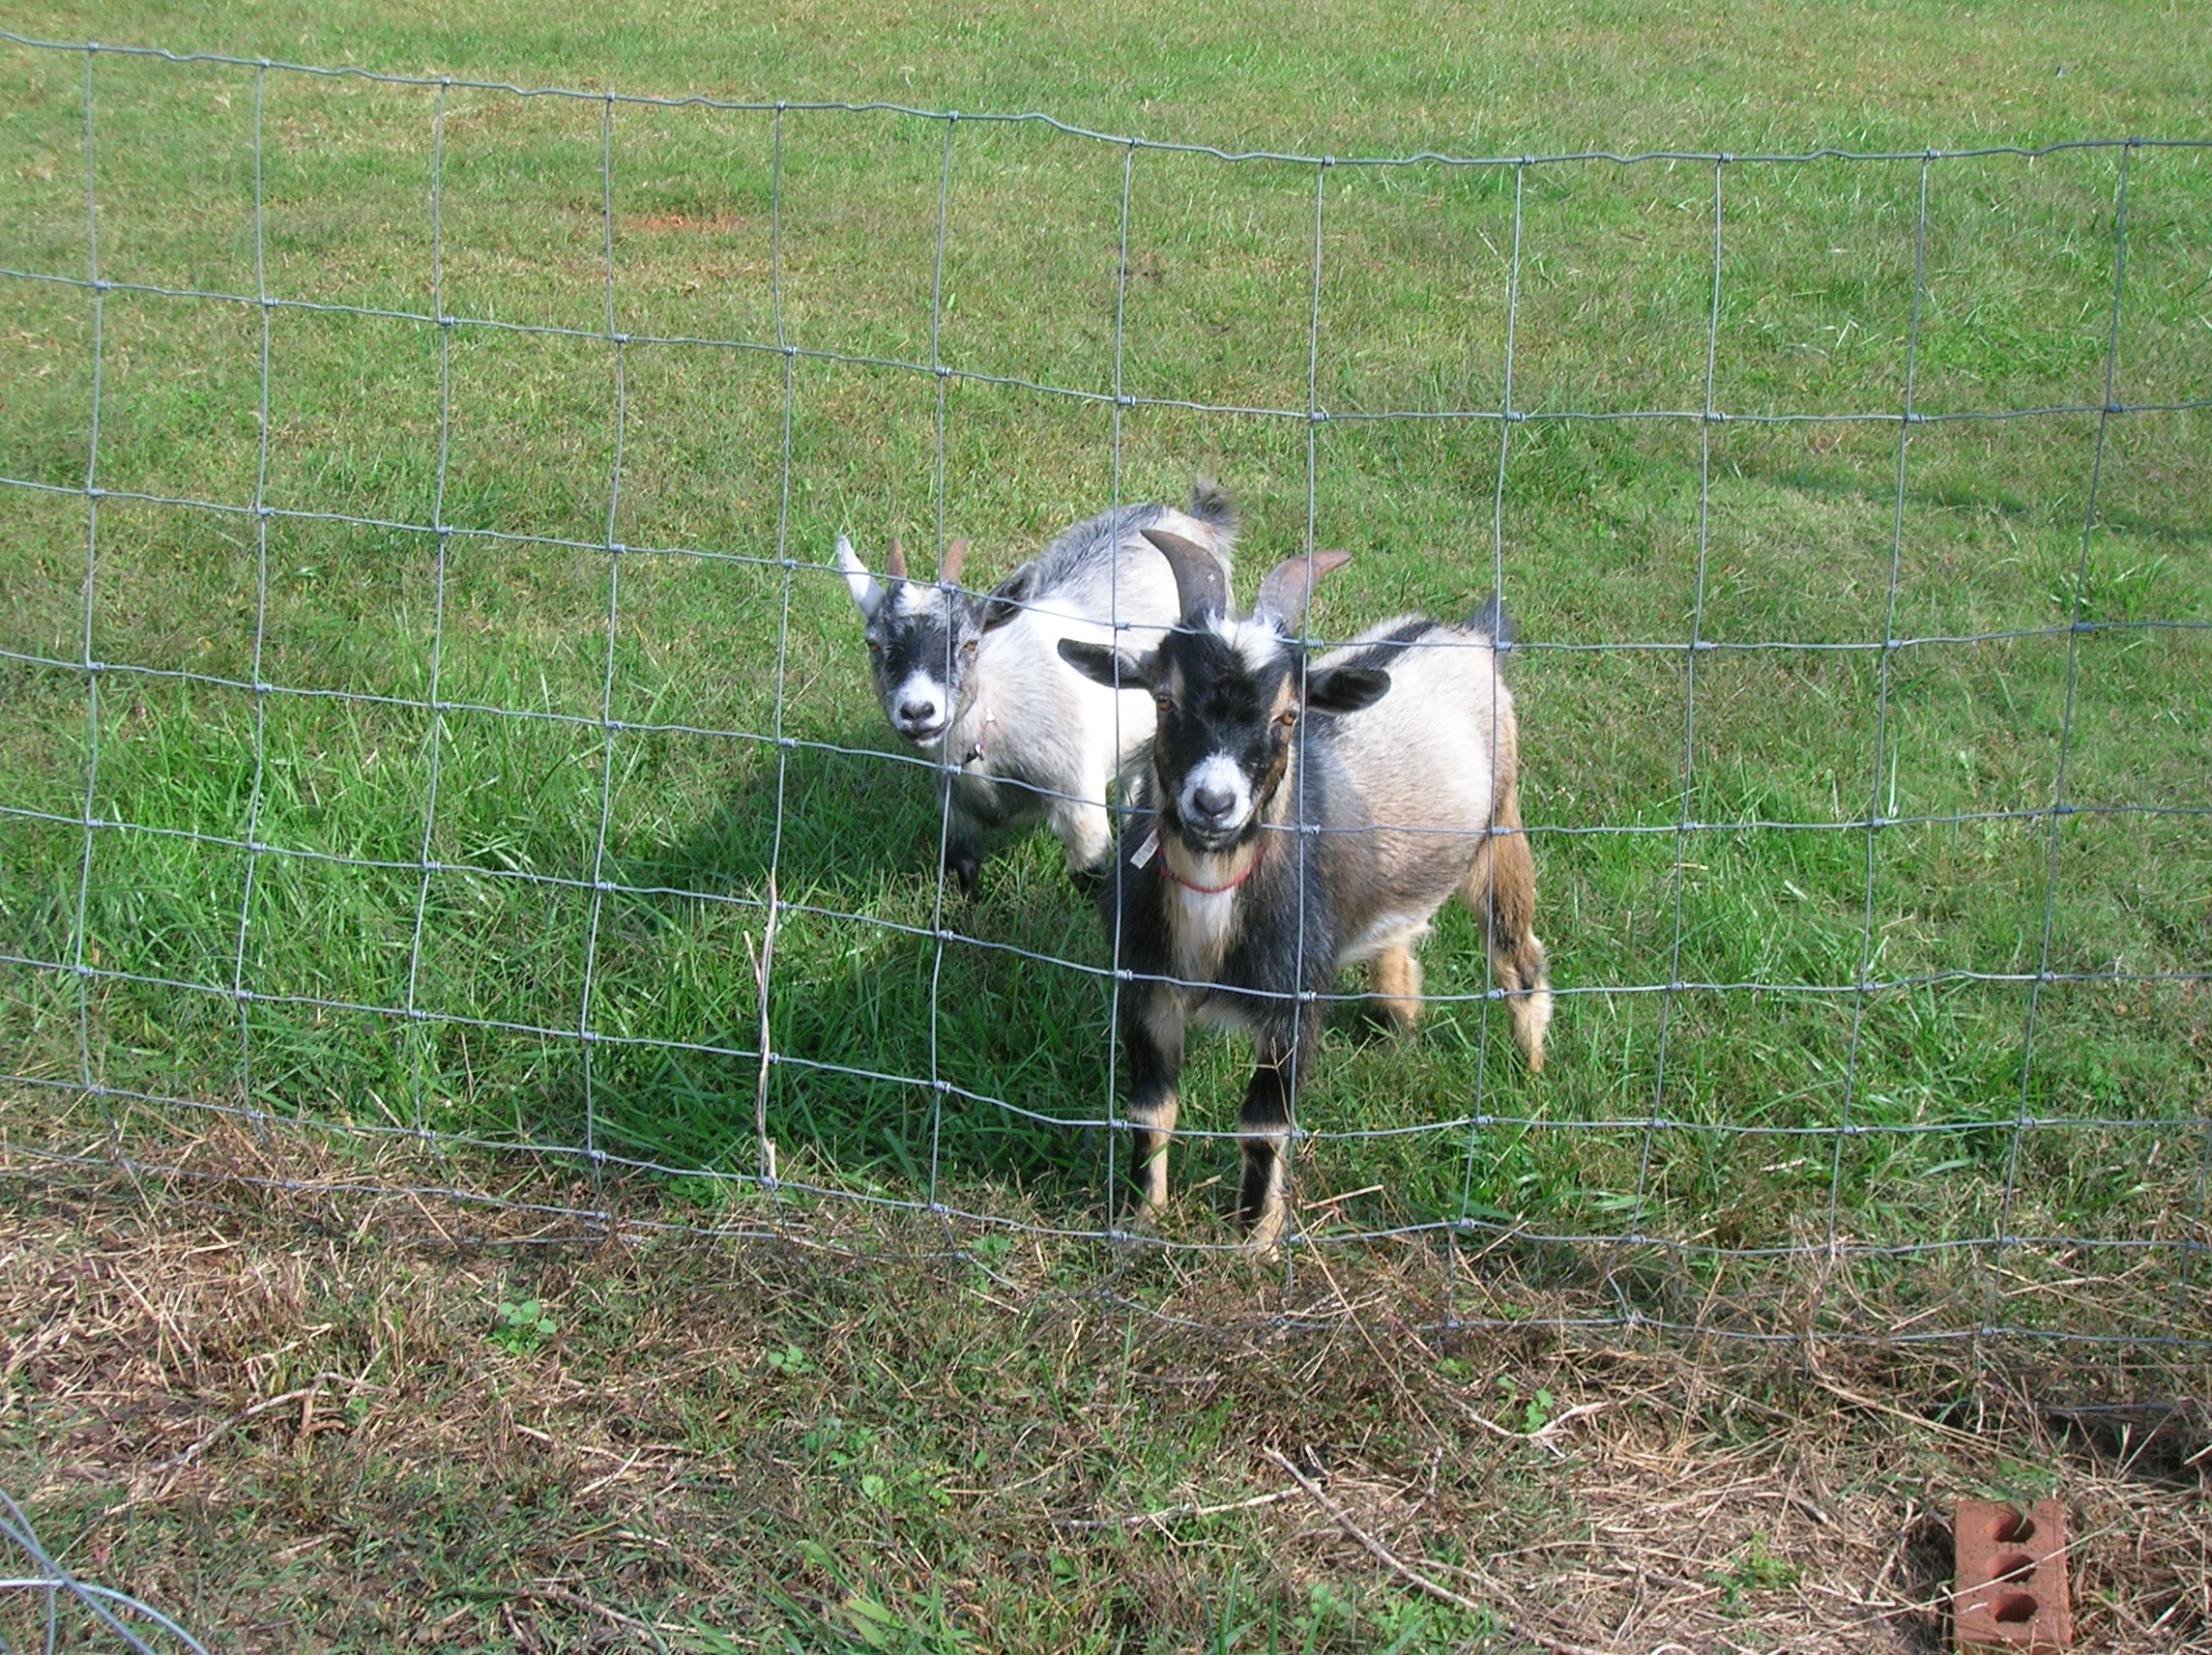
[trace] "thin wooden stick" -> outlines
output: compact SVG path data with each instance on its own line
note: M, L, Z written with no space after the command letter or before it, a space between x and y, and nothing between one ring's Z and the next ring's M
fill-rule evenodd
M770 990L779 914L776 879L771 872L768 885L768 910L760 949L755 952L750 932L743 934L757 988L759 1059L755 1101L755 1122L762 1180L772 1190L777 1179L775 1146L768 1131L767 1112L771 1061Z
M1218 1515L1260 1507L1291 1496L1292 1491L1276 1490L1244 1500L1214 1505L1181 1504L1153 1511L1131 1514L1116 1518L1094 1520L1053 1519L1054 1526L1075 1529L1104 1529L1120 1527L1138 1527L1150 1524L1163 1524L1168 1522L1187 1518Z

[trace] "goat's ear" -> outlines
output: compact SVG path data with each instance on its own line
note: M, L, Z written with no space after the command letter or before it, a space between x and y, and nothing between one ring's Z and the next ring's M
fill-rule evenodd
M1150 686L1152 656L1139 657L1108 646L1072 639L1062 639L1058 646L1060 654L1075 670L1092 681L1110 688L1142 689Z
M984 600L981 613L981 626L984 631L993 630L1013 621L1030 601L1036 583L1036 570L1033 564L1025 564L1010 573Z
M1392 681L1388 673L1381 669L1352 666L1345 666L1310 676L1306 688L1306 705L1312 711L1336 714L1353 712L1373 705L1390 689Z
M885 597L885 588L870 572L854 552L849 538L841 535L836 541L835 552L837 564L844 576L853 600L864 620L872 620L882 605Z

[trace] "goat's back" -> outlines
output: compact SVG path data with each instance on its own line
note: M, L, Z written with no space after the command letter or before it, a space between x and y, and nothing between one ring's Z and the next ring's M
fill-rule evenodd
M1069 639L1143 652L1155 647L1181 613L1172 567L1142 531L1162 528L1207 547L1227 566L1233 529L1224 500L1219 516L1201 516L1157 505L1134 505L1100 513L1061 533L1032 562L1019 615L1012 624L984 632L981 666L993 719L989 769L998 776L1103 804L1107 780L1130 763L1151 738L1155 718L1150 694L1134 679L1118 695L1079 674L1057 652L1060 641Z
M1051 541L1036 558L1033 604L1064 615L1104 623L1135 624L1139 629L1121 634L1122 646L1140 652L1155 647L1161 634L1179 618L1180 607L1173 572L1165 558L1142 535L1148 529L1179 535L1212 553L1228 575L1234 529L1222 518L1197 516L1172 507L1147 503L1119 508L1074 525Z
M1518 765L1512 700L1498 670L1497 650L1489 633L1407 616L1371 628L1313 663L1315 673L1342 663L1380 667L1392 677L1390 690L1364 710L1321 720L1306 760L1309 772L1327 779L1311 799L1325 828L1324 854L1336 863L1340 935L1349 958L1363 957L1360 937L1391 932L1390 915L1423 924L1465 877L1492 826L1502 785Z

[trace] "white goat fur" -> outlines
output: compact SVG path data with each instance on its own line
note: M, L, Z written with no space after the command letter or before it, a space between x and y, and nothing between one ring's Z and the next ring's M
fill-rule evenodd
M999 588L1019 597L1019 612L975 636L976 650L953 686L932 682L929 689L952 702L952 720L937 737L916 743L930 758L954 765L952 839L973 847L979 830L1045 820L1062 844L1071 875L1097 869L1112 856L1113 832L1106 805L1111 785L1124 781L1154 733L1152 696L1140 684L1116 692L1078 674L1058 653L1061 639L1078 638L1143 653L1154 649L1180 613L1173 570L1141 531L1175 533L1213 554L1227 572L1236 530L1225 496L1202 481L1189 511L1157 505L1131 506L1097 515L1063 532ZM877 581L841 538L838 559L862 616L894 628L945 612L945 590L917 580ZM893 688L878 681L894 726ZM956 846L947 845L947 865L959 865Z

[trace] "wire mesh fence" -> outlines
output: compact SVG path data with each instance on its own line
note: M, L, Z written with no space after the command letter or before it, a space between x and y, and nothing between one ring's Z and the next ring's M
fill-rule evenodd
M27 155L0 262L24 418L0 468L20 578L0 659L23 714L7 768L10 1167L201 1176L169 1132L216 1117L277 1139L408 1148L422 1176L365 1156L361 1190L537 1204L579 1224L775 1236L845 1203L907 1213L986 1265L1025 1232L1126 1261L1114 1016L1128 974L1036 843L1007 847L974 905L933 877L947 828L943 772L879 730L829 539L904 518L940 546L979 520L1014 540L1217 464L1247 504L1247 542L1358 552L1316 642L1413 603L1446 615L1495 590L1524 620L1511 658L1562 1046L1540 1084L1500 1044L1499 992L1463 917L1430 946L1432 1031L1406 1046L1372 1039L1343 992L1297 1123L1298 1216L1282 1272L1346 1248L1434 1247L1449 1258L1453 1325L1663 1325L1762 1340L2054 1341L2200 1349L2212 1136L2205 537L2204 139L1888 153L1310 157L1148 141L1025 116L524 88L10 36ZM1230 1044L1196 1052L1183 1135L1200 1172L1234 1153ZM1237 1246L1200 1194L1144 1242L1165 1256Z

